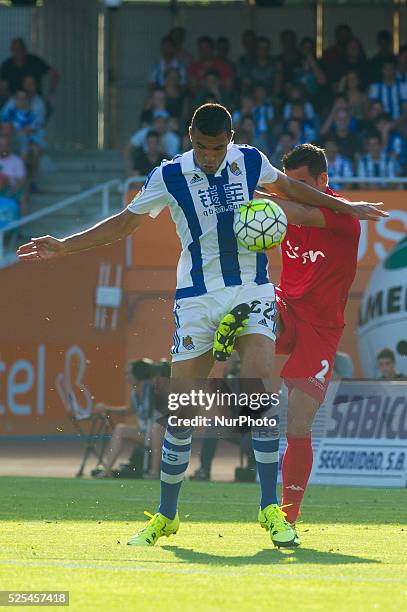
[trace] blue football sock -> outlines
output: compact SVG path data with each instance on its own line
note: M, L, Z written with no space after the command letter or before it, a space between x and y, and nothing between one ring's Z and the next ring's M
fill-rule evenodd
M161 486L161 493L160 504L157 511L170 519L174 519L177 509L178 499L182 483L189 463L191 452L192 432L192 428L188 428L172 427L168 424L163 442L160 480Z

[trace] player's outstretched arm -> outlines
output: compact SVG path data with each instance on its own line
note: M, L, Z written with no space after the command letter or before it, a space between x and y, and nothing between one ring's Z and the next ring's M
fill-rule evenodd
M321 228L326 226L325 216L318 207L312 207L296 202L283 199L275 195L256 190L254 194L254 198L270 198L280 206L284 212L287 218L289 224L299 225L311 227L319 227Z
M379 218L388 216L388 212L384 211L379 208L382 202L377 203L359 202L347 202L324 193L305 184L288 177L282 172L278 171L278 177L276 181L269 185L263 185L262 188L284 194L290 200L297 201L310 206L327 208L337 212L348 214L360 220L370 220L377 221Z
M126 209L121 212L106 219L100 222L88 229L73 235L60 239L55 238L51 236L44 236L36 238L32 238L30 242L22 245L17 250L17 255L21 261L40 260L53 258L88 250L96 247L113 243L124 238L137 228L142 223L144 215L134 214Z

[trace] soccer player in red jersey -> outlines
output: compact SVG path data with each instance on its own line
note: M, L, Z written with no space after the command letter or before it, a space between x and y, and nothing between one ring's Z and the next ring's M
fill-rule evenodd
M322 208L308 208L306 225L288 225L286 237L282 245L282 270L280 282L276 289L279 312L279 324L280 332L276 344L276 353L291 355L280 372L289 390L287 434L287 445L282 464L283 494L282 504L290 522L295 523L312 468L313 458L311 431L313 420L326 393L337 349L344 327L344 311L356 270L360 227L359 221L349 215L338 213ZM309 144L299 145L283 157L283 165L286 175L335 197L342 198L328 187L327 161L323 149Z

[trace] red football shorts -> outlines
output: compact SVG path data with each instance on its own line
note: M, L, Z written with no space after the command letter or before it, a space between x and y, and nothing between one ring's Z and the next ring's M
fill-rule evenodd
M281 298L277 297L279 313L284 329L276 339L276 354L290 354L280 374L288 388L289 392L295 387L308 394L322 403L326 393L333 366L338 345L344 328L331 328L318 326L298 317L294 309Z

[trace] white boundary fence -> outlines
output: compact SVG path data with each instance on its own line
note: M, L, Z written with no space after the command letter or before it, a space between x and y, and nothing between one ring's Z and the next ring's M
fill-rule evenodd
M10 254L6 257L4 245L4 237L6 233L20 228L32 222L45 217L51 214L68 207L74 205L83 200L98 193L101 193L101 218L109 216L110 210L110 192L115 188L123 193L123 207L127 202L126 197L131 185L136 184L142 185L147 177L141 176L134 176L128 178L123 181L119 179L115 179L88 189L78 194L73 195L41 210L26 216L0 229L0 268L4 267L17 259ZM394 185L396 189L403 189L403 185L407 185L407 177L387 178L363 178L353 177L349 178L331 177L332 183L355 184L374 186L378 189ZM126 265L131 266L131 237L128 237L126 245Z

